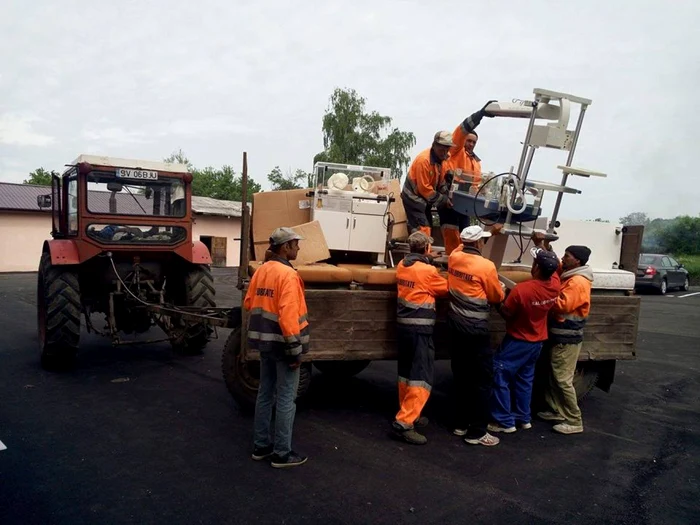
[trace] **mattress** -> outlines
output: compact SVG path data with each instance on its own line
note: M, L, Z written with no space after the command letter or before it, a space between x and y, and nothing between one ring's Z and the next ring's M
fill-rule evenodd
M305 283L351 283L353 279L353 273L348 269L339 267L325 263L313 263L315 264L301 265L296 268L300 276ZM258 261L252 261L249 265L249 276L252 277L256 270L261 266L262 262Z
M610 269L592 268L594 279L592 285L592 289L597 290L620 290L629 291L634 290L636 277L634 273L623 270L615 269ZM528 279L530 274L530 266L522 264L503 264L499 272L502 275L517 283Z
M349 270L352 274L352 279L356 282L361 284L380 285L396 285L396 268L379 268L373 269L371 265L353 264L339 264L338 267Z

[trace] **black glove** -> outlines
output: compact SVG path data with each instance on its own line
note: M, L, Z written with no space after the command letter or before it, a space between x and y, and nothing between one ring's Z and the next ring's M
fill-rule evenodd
M486 108L490 103L497 102L497 100L489 100L481 109L479 112L482 116L485 116L489 118L493 118L493 115L492 115L487 112L486 113Z

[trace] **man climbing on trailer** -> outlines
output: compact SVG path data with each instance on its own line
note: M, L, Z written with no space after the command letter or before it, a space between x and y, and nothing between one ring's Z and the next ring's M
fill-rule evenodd
M448 279L450 299L448 322L451 361L456 398L456 416L455 435L465 436L464 441L469 444L491 446L498 445L499 439L486 431L490 417L490 403L493 375L493 353L491 349L489 325L490 305L501 303L505 296L494 263L481 255L486 239L493 233L484 231L481 226L469 226L461 232L460 237L463 243L463 249L453 251L448 258Z
M549 327L548 352L547 357L551 366L549 386L545 392L545 400L550 410L536 414L543 420L558 422L553 426L554 431L564 434L583 433L582 417L573 383L574 375L583 340L583 331L590 311L593 274L587 263L591 253L589 247L573 245L567 248L561 262L561 287L557 301L552 309ZM543 245L543 239L537 239L539 247Z
M475 188L481 180L481 166L479 157L473 152L478 139L475 129L480 123L483 117L493 118L485 109L492 101L488 101L483 108L468 117L456 127L453 133L453 141L454 145L450 150L449 158L445 162L444 170L445 179L440 189L441 193L448 194L453 182L471 182ZM460 232L471 224L468 216L458 213L450 207L438 208L442 234L444 241L445 252L448 256L455 249L461 246Z
M249 313L248 342L250 350L258 350L260 355L260 382L256 402L254 424L254 451L251 458L258 461L270 458L273 468L285 468L304 464L308 459L292 451L292 432L296 408L295 402L299 378L302 354L308 351L309 339L309 328L303 282L289 261L296 259L299 249L298 241L304 239L290 228L282 227L274 231L270 238L269 257L252 277L243 305ZM270 444L270 431L273 401L276 392L276 410L274 442Z
M437 268L433 266L428 258L429 247L433 240L422 232L414 232L408 238L410 253L398 264L396 272L398 293L397 312L398 350L398 387L400 408L392 425L394 435L411 444L421 445L427 443L427 438L416 431L414 427L427 425L427 418L420 415L429 397L433 385L434 354L433 329L436 321L435 298L448 295L448 284L446 279L439 275Z
M497 307L506 322L506 334L494 358L494 387L491 402L491 411L494 423L490 423L487 428L491 432L513 433L517 430L516 426L525 429L531 428L531 414L530 409L536 364L542 348L543 342L547 340L547 321L549 312L558 298L560 281L556 271L560 263L555 253L541 248L532 248L533 264L531 269L532 279L518 284L511 291L503 304Z

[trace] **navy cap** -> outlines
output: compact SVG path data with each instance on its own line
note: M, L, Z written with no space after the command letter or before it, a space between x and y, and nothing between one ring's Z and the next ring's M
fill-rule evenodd
M535 247L530 250L530 254L531 254L533 258L542 269L546 271L553 271L557 269L559 265L559 259L555 253L544 249Z

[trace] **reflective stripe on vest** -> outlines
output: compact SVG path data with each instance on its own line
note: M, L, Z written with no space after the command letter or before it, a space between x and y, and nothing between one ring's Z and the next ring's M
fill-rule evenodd
M487 299L469 297L451 288L450 293L451 298L450 305L450 309L457 315L465 318L469 318L477 320L488 320L490 316L490 308Z
M550 324L549 331L552 340L564 343L574 343L581 342L583 338L586 321L586 318L570 314L560 316L564 320L555 320Z
M408 301L402 298L397 298L397 323L405 325L427 326L431 326L435 324L436 316L435 307L435 303L425 303L419 304Z

